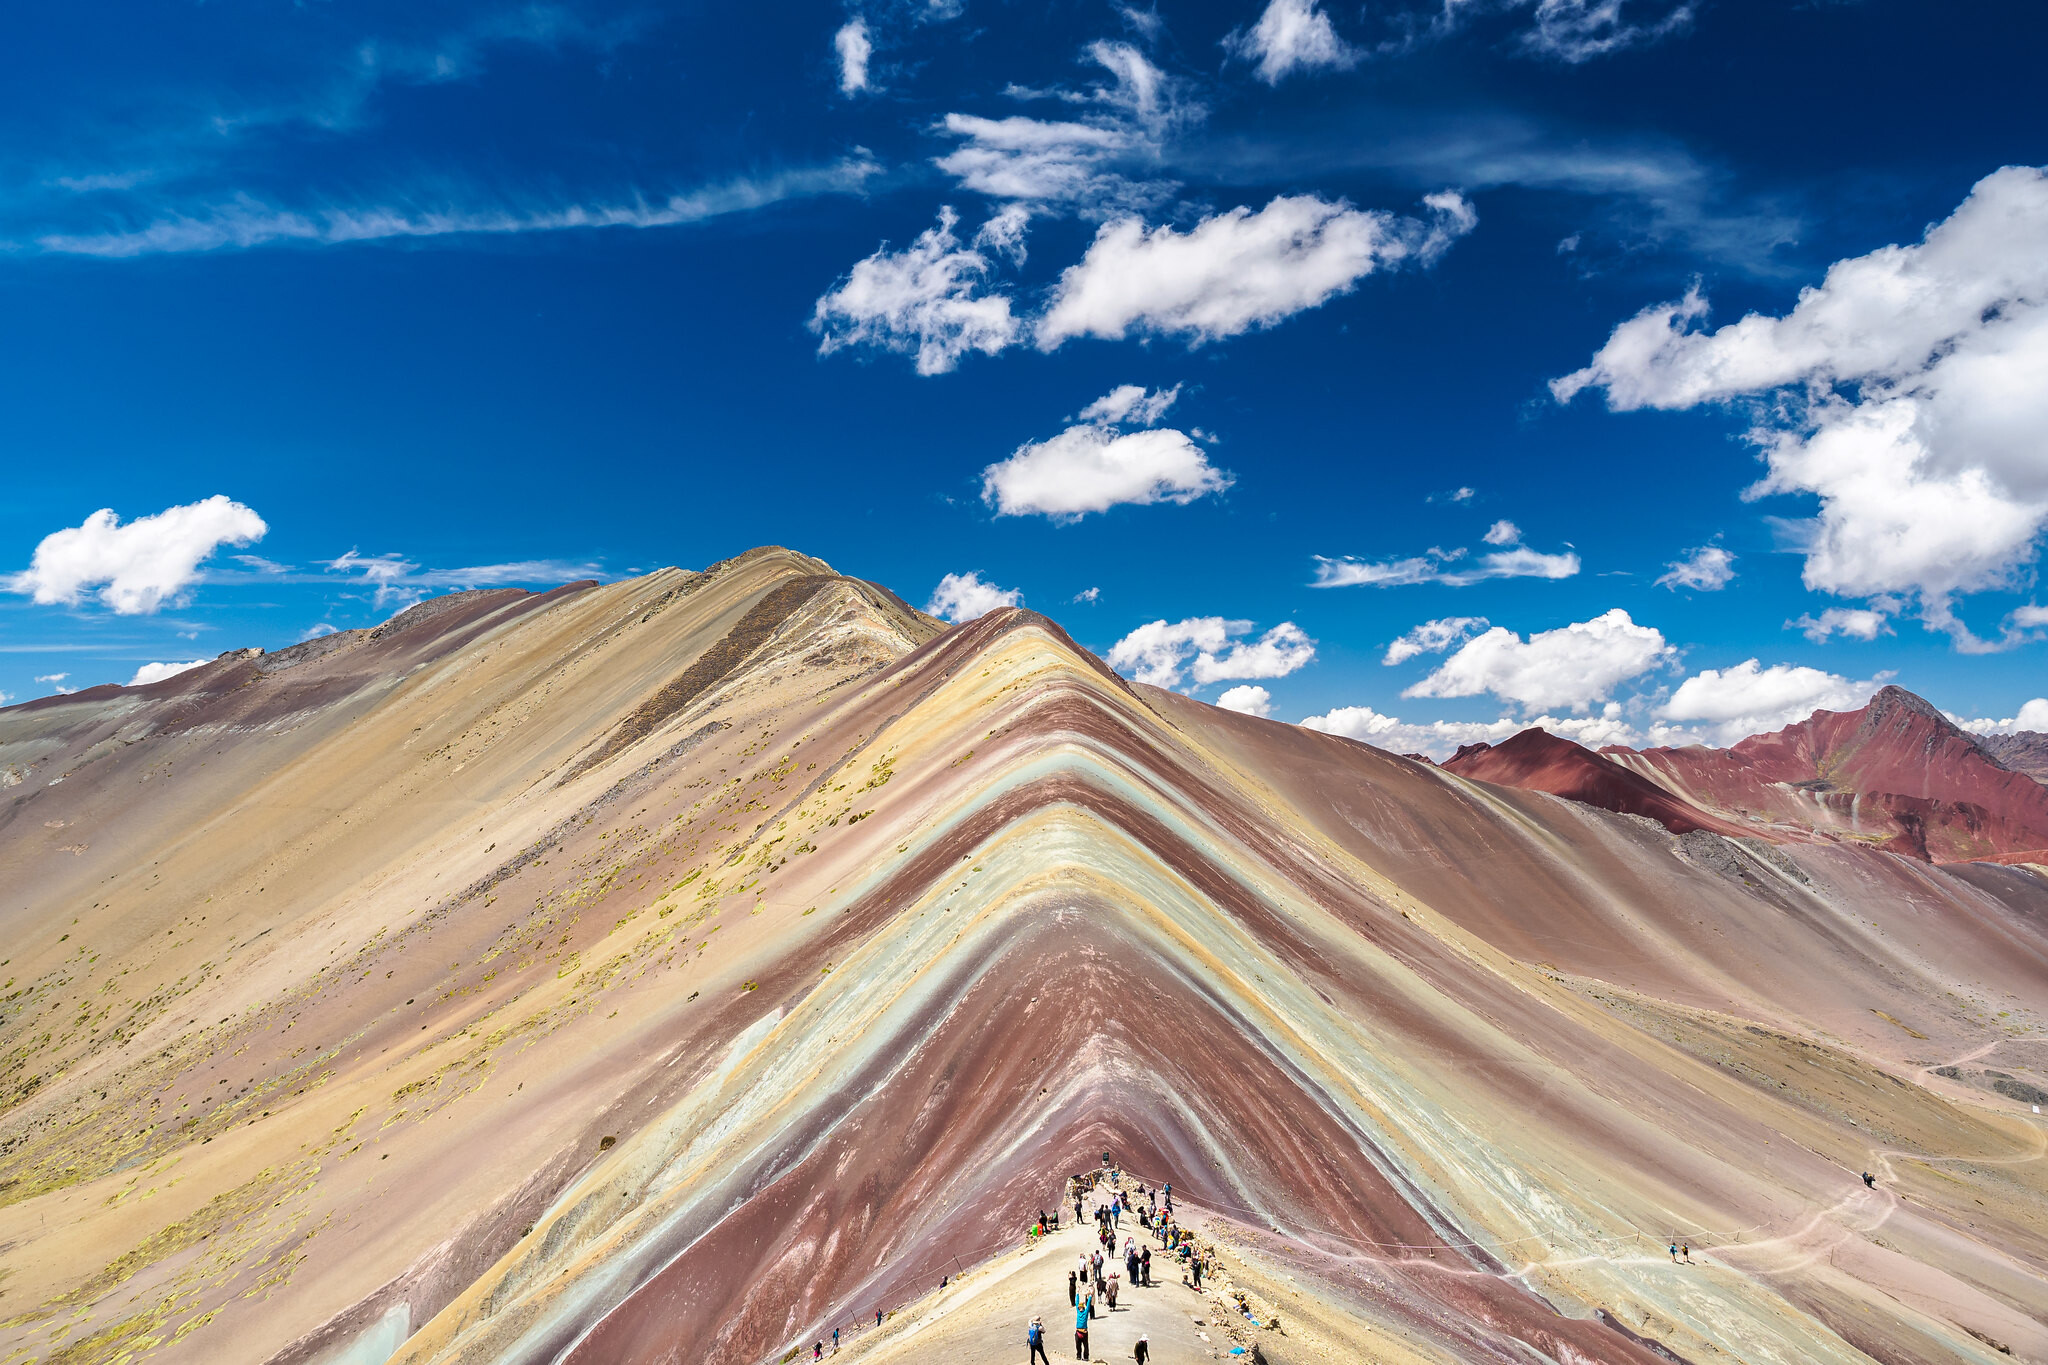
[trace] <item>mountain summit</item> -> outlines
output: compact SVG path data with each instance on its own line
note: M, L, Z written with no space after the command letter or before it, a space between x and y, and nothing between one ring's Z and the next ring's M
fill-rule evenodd
M1957 811L1975 759L1905 696L1769 738L1770 772L1818 774L1784 801L1833 812L1774 845L1671 782L1695 753L1599 754L1530 735L1439 768L1119 679L1045 617L1009 608L952 629L811 557L768 548L708 568L543 593L462 593L274 656L242 651L165 681L0 709L0 1342L7 1358L86 1362L786 1362L838 1337L848 1364L1012 1359L1032 1315L1058 1328L1083 1231L1028 1236L1040 1213L1171 1183L1174 1215L1209 1271L1197 1291L1163 1240L1124 1221L1156 1275L1096 1321L1094 1355L1126 1359L1142 1330L1159 1365L1196 1365L1236 1350L1272 1361L1970 1361L2048 1353L2048 1167L2038 1160L2048 973L2048 882L2019 866L1939 866L1882 850L1906 801ZM1476 778L1483 771L1624 802L1661 824ZM1737 756L1726 800L1782 789Z

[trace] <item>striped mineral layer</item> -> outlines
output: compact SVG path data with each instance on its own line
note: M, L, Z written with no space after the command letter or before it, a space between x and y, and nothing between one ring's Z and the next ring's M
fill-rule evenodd
M2030 867L1923 860L1860 844L1730 837L1503 786L1120 680L1045 618L1009 609L952 630L805 555L775 549L615 584L454 595L272 656L246 650L147 688L105 688L0 710L0 1362L769 1362L885 1308L930 1328L849 1348L873 1358L971 1358L946 1341L1022 1342L1009 1306L1034 1272L1023 1224L1103 1153L1176 1194L1241 1284L1288 1302L1267 1359L1763 1363L2048 1360L2048 1139L2034 1110L2048 1063L2048 881ZM985 1289L931 1291L964 1267Z

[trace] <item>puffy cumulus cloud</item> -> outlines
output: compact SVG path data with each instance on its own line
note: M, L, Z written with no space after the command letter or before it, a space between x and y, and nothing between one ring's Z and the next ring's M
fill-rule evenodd
M1344 69L1356 64L1361 54L1338 35L1331 20L1315 0L1270 0L1257 21L1248 29L1232 31L1222 42L1228 53L1254 64L1259 79L1274 86L1292 72L1325 69Z
M948 573L942 578L925 607L927 612L956 624L976 619L1000 608L1020 606L1023 600L1022 590L1000 588L983 580L976 570L964 574Z
M873 49L872 38L867 24L863 18L856 16L841 27L834 35L833 46L839 69L839 85L843 94L851 96L870 89L869 64Z
M1753 658L1728 669L1705 669L1682 682L1658 713L1663 719L1702 725L1716 744L1731 744L1754 734L1769 732L1809 717L1816 710L1848 711L1862 707L1883 684L1885 678L1858 681L1805 666L1778 664L1765 668Z
M1656 628L1635 624L1626 611L1616 608L1594 619L1531 635L1527 640L1503 627L1493 627L1464 644L1432 673L1403 692L1406 697L1462 697L1489 693L1530 708L1568 707L1578 712L1608 698L1618 684L1649 671L1674 657L1676 652Z
M1244 206L1204 219L1185 233L1168 224L1150 229L1136 216L1105 222L1079 263L1065 270L1033 332L1039 348L1050 351L1078 336L1121 339L1131 333L1183 337L1196 346L1271 325L1351 290L1370 273L1407 264L1429 265L1478 222L1476 212L1462 196L1447 192L1426 197L1426 217L1402 217L1308 195L1278 197L1256 213Z
M1433 547L1420 556L1377 561L1317 556L1316 574L1311 587L1373 586L1390 587L1430 583L1461 587L1492 579L1522 577L1560 579L1575 576L1582 566L1575 552L1545 553L1520 545L1471 558L1467 549L1444 550Z
M1953 614L1955 596L2008 584L2035 556L2048 511L2048 365L2048 176L2041 168L2008 167L1982 179L1959 207L1918 242L1839 261L1781 318L1755 314L1713 330L1701 326L1708 304L1697 291L1620 324L1588 366L1551 384L1559 402L1598 387L1612 409L1679 409L1738 399L1760 400L1752 434L1769 472L1747 495L1810 494L1819 498L1817 515L1793 526L1807 587L1845 597L1914 595L1929 626L1950 632L1963 649L1987 648Z
M1300 720L1301 727L1354 739L1398 753L1421 753L1442 761L1462 746L1476 743L1497 743L1529 728L1541 728L1594 749L1606 745L1639 745L1645 738L1625 719L1621 705L1611 702L1596 716L1561 717L1545 714L1527 720L1508 717L1485 721L1437 721L1409 723L1366 706L1341 707Z
M970 350L993 355L1017 341L1019 329L1009 297L982 291L992 263L980 250L962 246L955 234L959 215L945 206L936 225L920 234L906 250L891 252L886 244L860 262L817 302L809 328L820 337L819 354L826 355L850 346L864 345L915 356L917 373L927 375L950 372Z
M1785 623L1786 628L1798 628L1809 639L1817 643L1824 642L1832 636L1838 634L1868 641L1874 640L1880 633L1891 633L1886 610L1866 608L1836 608L1828 608L1818 615L1806 614Z
M1483 541L1490 545L1501 546L1519 544L1522 538L1519 528L1511 521L1503 519L1495 522L1482 537Z
M1083 409L1080 422L1045 441L1024 444L1007 459L984 468L982 498L1000 516L1044 515L1056 521L1071 522L1120 504L1185 503L1230 487L1232 476L1210 464L1206 453L1184 432L1165 428L1125 430L1124 425L1146 426L1159 420L1177 396L1178 388L1149 392L1137 385L1124 385Z
M1698 591L1717 591L1725 587L1736 576L1732 566L1736 556L1721 546L1711 544L1693 549L1683 558L1666 565L1667 572L1655 580L1656 585L1674 590L1686 588Z
M1255 640L1242 639L1254 629L1254 622L1212 616L1169 622L1161 619L1136 628L1116 643L1106 656L1110 666L1142 683L1169 688L1179 687L1188 676L1196 687L1214 682L1277 678L1292 674L1315 658L1315 641L1290 621L1276 625Z
M1383 665L1397 665L1425 653L1440 653L1477 631L1487 628L1489 622L1484 617L1448 617L1423 622L1391 643L1383 656Z
M1242 684L1227 689L1217 698L1216 705L1221 708L1259 717L1269 717L1273 711L1270 691L1260 685Z
M223 545L246 545L267 534L267 524L252 509L221 494L122 523L113 509L96 510L80 526L52 532L38 544L27 569L2 579L9 591L29 595L36 603L76 605L90 595L119 615L149 614L182 600L200 577L200 566Z
M1093 604L1100 600L1101 590L1099 586L1092 586L1075 594L1070 601L1077 603Z
M183 662L157 662L147 663L139 667L126 686L133 687L149 685L202 666L209 661L202 659Z
M2015 717L1998 720L1985 718L1967 719L1949 712L1949 718L1961 728L1979 734L2008 734L2025 731L2048 732L2048 698L2035 698L2023 704Z

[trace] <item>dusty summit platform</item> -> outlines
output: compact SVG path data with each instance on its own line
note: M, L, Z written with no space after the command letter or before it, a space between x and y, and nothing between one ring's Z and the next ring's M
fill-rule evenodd
M269 655L245 651L147 688L108 688L0 710L0 1361L766 1362L891 1309L951 1359L1020 1357L1027 1304L1064 1355L1062 1251L1023 1251L1024 1225L1102 1152L1176 1191L1240 1289L1283 1307L1273 1360L1775 1362L2048 1360L2048 1141L2031 1097L2048 1086L2048 882L2026 867L1930 861L1849 843L1758 844L1489 783L1118 679L1046 618L1008 609L952 630L810 557L766 548L698 573L434 599L386 624ZM884 1324L860 1359L930 1358ZM1162 1365L1201 1339L1154 1338Z

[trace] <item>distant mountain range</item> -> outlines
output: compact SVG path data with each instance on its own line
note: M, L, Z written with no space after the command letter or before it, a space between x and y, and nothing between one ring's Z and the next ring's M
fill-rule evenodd
M1442 767L1467 778L1552 793L1606 809L1654 818L1675 832L1700 829L1792 842L1860 843L1934 862L1990 861L2048 863L2048 737L2033 732L1987 738L1964 731L1916 694L1888 685L1859 711L1823 711L1774 733L1750 737L1728 748L1604 748L1596 752L1541 730L1524 731L1499 745L1467 745Z

